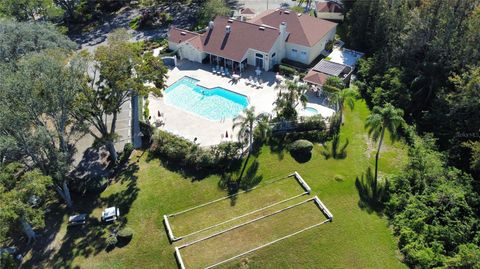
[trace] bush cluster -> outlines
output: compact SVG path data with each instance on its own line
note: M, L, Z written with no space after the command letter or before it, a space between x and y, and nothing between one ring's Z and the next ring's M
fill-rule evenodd
M107 247L109 248L113 248L118 242L118 240L116 236L114 235L110 235L112 236L107 237L105 242Z
M301 139L295 141L289 145L289 149L291 153L301 154L304 153L310 153L313 148L313 143L307 140Z
M174 163L177 165L198 171L226 171L234 161L237 161L237 157L241 151L242 145L237 142L224 142L216 146L208 148L202 148L186 139L180 137L158 129L153 136L153 143L150 149L150 152L155 155L163 158L168 162Z
M134 149L133 144L129 143L126 143L124 146L123 152L121 154L119 160L120 163L124 163L127 162L131 155Z
M291 77L296 75L297 73L297 71L293 68L283 64L279 65L279 72L281 75Z
M117 234L118 237L124 239L128 239L132 237L133 235L133 229L132 229L129 227L125 227L121 229Z

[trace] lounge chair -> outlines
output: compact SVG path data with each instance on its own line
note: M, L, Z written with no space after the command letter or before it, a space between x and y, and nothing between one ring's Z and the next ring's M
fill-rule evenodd
M225 68L225 75L228 77L230 77L230 73L227 68L226 70Z
M220 70L221 75L224 76L225 76L225 71L223 67L221 67Z
M215 74L217 73L216 69L214 68L216 67L212 67L212 73Z
M263 80L261 79L259 79L257 88L263 88Z

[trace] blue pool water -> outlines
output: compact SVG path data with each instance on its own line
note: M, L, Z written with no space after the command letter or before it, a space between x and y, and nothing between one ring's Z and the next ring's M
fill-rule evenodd
M249 105L247 97L227 90L219 87L208 89L197 85L198 80L188 77L183 77L165 90L164 99L166 103L196 114L211 120L218 121L224 119L230 119L236 116Z

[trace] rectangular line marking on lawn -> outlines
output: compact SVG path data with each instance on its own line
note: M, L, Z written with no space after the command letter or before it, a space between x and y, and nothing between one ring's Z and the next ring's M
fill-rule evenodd
M264 207L247 213L230 219L205 228L180 237L176 238L176 241L194 235L211 229L222 225L230 222L250 215L275 206L284 203L302 196L308 194L308 192L304 192L304 193L299 194L281 201L274 203Z
M263 219L269 217L273 216L290 209L309 202L314 200L316 198L310 198L308 199L293 205L284 208L276 211L274 212L254 219L229 228L213 234L203 238L187 243L177 248L181 249L189 246L203 241L220 235L233 230L249 224Z
M263 185L254 187L249 189L211 201L174 213L164 215L164 222L170 242L171 243L178 241L182 239L214 228L219 226L230 222L250 215L272 207L289 201L306 194L310 194L311 189L308 185L300 176L296 171L290 175L272 179ZM186 235L178 236L175 235L169 220L169 218L177 216L212 204L234 197L239 195L243 193L251 192L253 190L265 187L291 177L293 177L305 191L305 192L292 197L286 199L256 210L252 212L248 212L244 215L238 216L223 222L219 223L213 225L191 233Z

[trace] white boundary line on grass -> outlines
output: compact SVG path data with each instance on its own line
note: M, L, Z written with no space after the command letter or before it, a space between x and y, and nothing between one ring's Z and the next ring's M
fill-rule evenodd
M219 226L238 219L242 218L261 211L275 206L289 201L302 196L308 194L308 192L304 192L302 193L294 196L278 202L269 205L258 209L247 213L227 220L208 227L202 229L191 233L186 235L180 236L176 238L177 241L186 237L194 235L198 233L206 231Z
M310 226L298 231L280 238L260 246L242 253L235 256L216 263L212 265L206 267L203 269L210 269L238 258L240 257L256 251L265 247L269 246L278 242L296 235L306 231L312 229L325 223L331 221L328 219L326 220L321 222Z
M271 213L254 219L234 226L224 230L218 232L213 234L194 241L185 244L178 247L180 249L184 248L203 241L220 235L233 230L249 224L260 220L269 217L273 216L290 209L296 207L314 200L315 198L313 197L293 205L284 208Z
M168 216L166 217L172 217L203 207L220 201L225 200L243 193L249 192L255 189L264 187L274 183L292 176L294 174L290 175L279 178L272 180L267 183L263 185L258 186L239 192L230 195L211 201L205 203L197 206L186 209L182 211L166 215Z
M164 223L167 230L167 233L171 243L172 242L173 242L177 240L175 236L174 236L168 219L167 215L163 215Z
M185 269L185 264L184 266L183 260L178 247L175 247L175 253L177 260L179 264L180 269Z
M294 173L289 176L294 176L302 187L304 188L306 192L311 193L311 189L310 187L303 179L297 171L294 172Z

